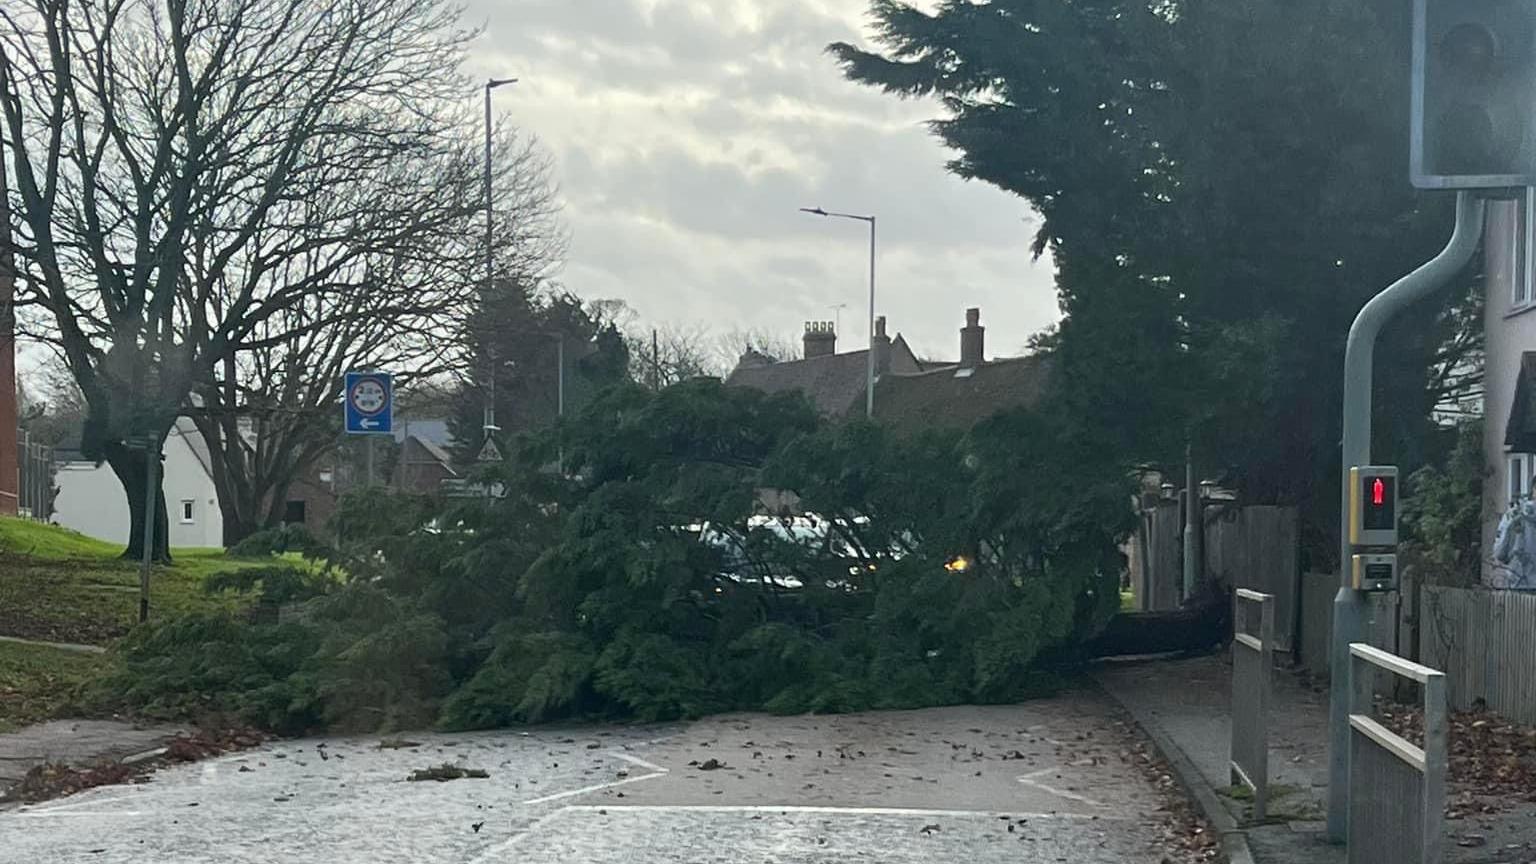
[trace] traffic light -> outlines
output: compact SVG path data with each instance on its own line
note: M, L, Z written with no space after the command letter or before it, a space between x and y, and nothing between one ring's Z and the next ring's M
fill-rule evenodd
M1536 0L1415 0L1412 92L1411 171L1413 184L1420 188L1499 188L1536 185L1536 132L1532 111L1536 103Z
M1398 483L1397 468L1388 466L1359 466L1350 468L1349 525L1349 542L1356 546L1392 546L1397 544L1397 489Z

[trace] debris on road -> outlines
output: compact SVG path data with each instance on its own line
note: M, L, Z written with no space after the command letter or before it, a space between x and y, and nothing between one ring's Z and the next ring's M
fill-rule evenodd
M144 758L133 758L127 761L102 760L89 764L44 763L33 767L16 786L0 795L0 801L16 801L32 803L70 795L99 786L138 782L158 768L171 763L196 761L214 755L259 745L265 736L244 727L212 731L200 731L172 739L163 749Z
M484 770L480 769L466 768L448 763L424 769L418 769L412 772L406 779L413 782L428 781L445 782L460 779L487 779L490 775Z

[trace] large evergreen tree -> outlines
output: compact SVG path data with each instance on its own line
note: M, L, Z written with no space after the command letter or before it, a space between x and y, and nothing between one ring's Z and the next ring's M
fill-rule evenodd
M1130 462L1166 465L1180 459L1185 437L1193 437L1204 469L1225 471L1251 500L1301 504L1311 547L1327 554L1335 520L1342 350L1351 319L1368 297L1435 252L1449 231L1450 201L1413 192L1406 179L1410 6L1395 0L1326 0L1281 4L1257 0L945 0L930 14L898 0L873 0L878 51L838 43L830 48L851 79L904 96L937 96L946 112L931 128L956 153L951 170L1017 193L1044 216L1035 251L1049 251L1058 266L1063 325L1045 344L1061 351L1073 402L1095 429ZM1416 310L1390 330L1378 367L1384 451L1403 464L1417 464L1430 440L1429 409L1449 395L1431 368L1446 368L1440 350L1454 334L1462 291Z

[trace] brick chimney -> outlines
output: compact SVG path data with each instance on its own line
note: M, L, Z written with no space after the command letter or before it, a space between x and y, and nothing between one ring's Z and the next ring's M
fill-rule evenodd
M984 362L984 328L979 323L980 308L974 307L966 310L966 326L960 330L961 342L960 361L959 365L963 368L971 368L980 365Z
M835 328L832 321L809 321L804 324L803 345L803 355L807 359L835 354L836 338Z
M875 319L875 330L872 343L875 354L875 366L877 375L882 375L888 371L890 363L892 341L887 333L885 316L880 316Z

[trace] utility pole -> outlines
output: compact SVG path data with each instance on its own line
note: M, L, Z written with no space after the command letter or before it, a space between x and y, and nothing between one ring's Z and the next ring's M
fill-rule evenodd
M652 376L652 387L653 391L659 391L660 387L659 339L657 329L653 327L652 338L652 357L653 361Z

